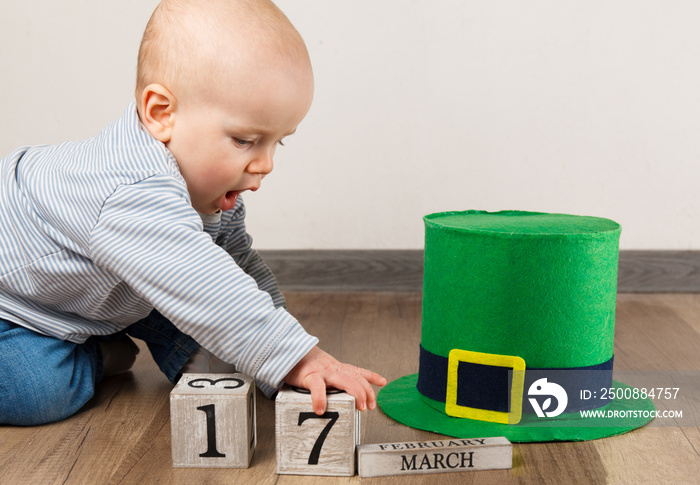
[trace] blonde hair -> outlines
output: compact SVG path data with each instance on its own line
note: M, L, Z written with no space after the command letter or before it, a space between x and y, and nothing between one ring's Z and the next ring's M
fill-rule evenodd
M281 10L268 0L163 0L154 11L146 27L139 50L137 70L136 95L138 103L145 87L154 83L161 84L176 95L188 86L203 86L219 68L227 67L252 53L273 52L294 59L308 59L308 53L301 36Z

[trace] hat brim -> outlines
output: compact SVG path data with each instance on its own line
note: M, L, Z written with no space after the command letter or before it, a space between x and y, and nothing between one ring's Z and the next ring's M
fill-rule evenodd
M413 374L398 379L386 385L378 394L378 402L383 412L393 419L407 426L459 438L504 436L512 442L576 441L590 440L622 434L645 425L653 419L655 408L650 398L613 399L605 406L601 408L595 417L582 417L579 412L560 415L554 418L539 418L535 415L523 415L520 423L513 425L488 422L452 417L437 410L425 402L424 398L416 389L418 374ZM613 380L613 391L608 394L615 396L633 396L634 392L624 390L634 388Z

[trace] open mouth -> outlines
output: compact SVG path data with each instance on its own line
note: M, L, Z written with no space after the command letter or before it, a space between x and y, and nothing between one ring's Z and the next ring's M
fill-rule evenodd
M235 205L240 194L240 191L229 191L223 196L221 203L221 207L220 207L222 211L226 211L232 209Z

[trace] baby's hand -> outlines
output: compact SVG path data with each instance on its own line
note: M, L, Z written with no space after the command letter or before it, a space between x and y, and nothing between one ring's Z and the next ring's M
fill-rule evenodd
M342 390L355 397L357 410L374 409L376 406L376 396L370 384L381 386L386 385L386 379L375 373L368 370L340 362L318 347L314 347L305 355L289 373L284 380L287 384L308 389L311 395L313 409L316 414L323 415L326 409L326 386L333 387Z

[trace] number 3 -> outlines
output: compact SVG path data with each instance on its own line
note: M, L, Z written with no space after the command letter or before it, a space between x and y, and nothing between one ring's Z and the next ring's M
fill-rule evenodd
M329 423L325 426L319 435L313 447L309 456L308 463L310 465L318 465L321 449L332 427L339 418L339 412L327 412L320 416L312 412L301 412L299 415L298 426L300 426L308 419L330 419Z

